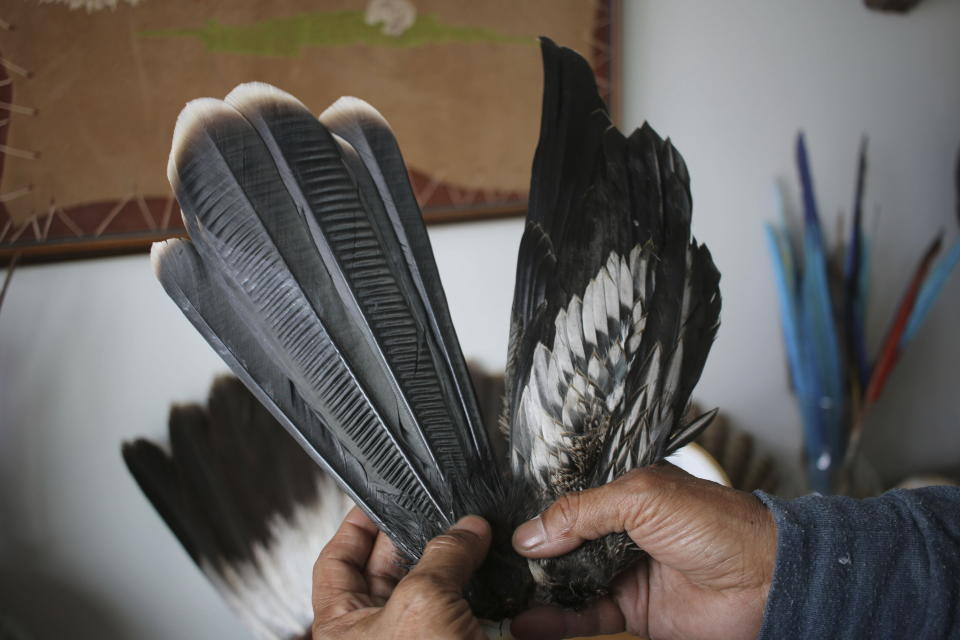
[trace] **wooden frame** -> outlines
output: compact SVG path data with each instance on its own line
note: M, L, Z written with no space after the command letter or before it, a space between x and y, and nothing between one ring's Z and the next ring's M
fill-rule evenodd
M119 15L73 12L61 5L25 4L5 11L13 16L0 15L0 267L16 254L22 262L50 261L145 251L152 242L184 233L177 206L166 185L141 188L136 186L115 188L109 197L64 199L36 197L28 216L16 209L36 188L29 170L43 165L45 158L56 157L59 149L28 150L20 130L37 126L45 110L30 104L31 92L47 70L34 74L33 65L42 67L44 63L27 48L23 60L16 57L26 38L70 23L87 21L95 28L104 21L117 19ZM459 185L455 180L447 181L415 166L407 156L412 184L429 225L523 215L527 204L524 186L502 190L493 185ZM591 58L603 93L616 118L619 35L616 28L618 17L617 0L595 0L591 26L584 31L584 43L557 41L572 46ZM153 3L130 7L122 4L114 11L139 16L147 6L158 13L154 21L165 19L173 24L186 19L171 11L162 15ZM301 58L278 61L272 58L264 64L283 65L285 69L309 64ZM533 147L524 150L504 149L504 155L521 156L527 168ZM142 50L153 46L152 32L136 32L146 44L137 44ZM497 43L479 43L477 57L488 55ZM331 0L331 6L355 4L374 0ZM525 113L539 121L539 109L525 104ZM386 0L401 3L430 5L432 0ZM539 86L532 86L530 99L539 104ZM402 130L397 132L406 155L407 147ZM551 3L556 0L528 0L524 4ZM77 127L77 135L90 135L85 126ZM95 97L106 104L112 99L106 94ZM583 6L582 0L571 0L570 7ZM305 0L283 0L291 7ZM447 86L447 91L460 92L461 86ZM50 178L38 170L38 182ZM177 41L177 52L189 46ZM9 176L20 171L19 183ZM75 131L70 128L57 144ZM529 50L522 50L522 56L533 57ZM69 179L73 171L59 171ZM77 170L80 175L85 169L81 161ZM154 159L157 165L166 161L163 157ZM534 139L537 132L524 127ZM251 57L253 69L260 61ZM138 0L122 0L134 6ZM172 117L163 121L172 127ZM94 110L99 102L88 102ZM529 169L522 176L525 185Z

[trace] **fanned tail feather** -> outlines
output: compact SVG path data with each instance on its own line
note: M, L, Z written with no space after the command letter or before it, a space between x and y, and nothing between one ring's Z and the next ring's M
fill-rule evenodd
M492 459L417 209L398 181L402 163L398 151L385 171L372 159L370 146L389 144L382 130L365 137L362 125L340 122L341 136L332 134L293 97L271 87L256 84L239 86L224 101L202 100L189 104L178 122L169 171L193 242L157 254L161 280L206 337L252 389L412 560L417 558L425 540L452 524L465 508L452 498L476 481L469 473Z
M369 173L376 187L377 193L393 226L401 250L421 298L430 302L425 311L429 316L430 329L443 357L438 366L447 369L455 386L452 395L467 419L463 426L469 430L477 459L486 462L492 458L492 447L486 430L476 430L483 423L470 384L470 376L458 342L435 262L432 258L432 250L398 145L388 124L381 114L369 104L356 98L341 98L320 115L320 122L350 146ZM375 200L371 193L368 200Z

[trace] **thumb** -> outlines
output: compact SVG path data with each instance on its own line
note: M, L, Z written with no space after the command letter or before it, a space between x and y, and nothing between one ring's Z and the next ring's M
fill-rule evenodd
M489 524L482 518L475 516L466 516L453 525L447 532L434 538L427 544L419 561L399 585L427 583L434 588L440 587L459 593L469 580L474 571L482 564L491 543L491 532Z
M606 485L562 496L538 516L516 528L513 539L514 548L522 555L534 558L553 557L573 550L585 541L599 538L610 533L625 532L642 548L652 556L664 560L677 551L676 544L678 537L688 538L698 526L724 519L724 504L731 502L725 493L739 493L711 482L698 479L668 464L633 471Z
M468 638L479 639L484 637L477 620L463 596L463 589L473 573L481 564L490 546L491 533L489 524L482 518L468 515L460 520L444 533L432 539L426 546L417 564L399 583L383 609L373 616L377 627L368 629L356 637L429 638Z

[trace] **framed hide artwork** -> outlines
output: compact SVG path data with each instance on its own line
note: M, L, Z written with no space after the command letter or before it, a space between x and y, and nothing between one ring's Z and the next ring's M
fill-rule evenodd
M167 157L176 116L187 100L208 96L221 98L241 82L265 81L291 93L317 115L341 95L355 95L373 104L393 126L411 174L411 181L428 224L524 214L531 162L539 130L541 73L536 36L543 34L586 55L594 67L609 105L616 111L611 89L616 72L615 0L272 0L6 0L0 4L0 268L16 255L28 262L144 250L153 241L184 232L166 177Z

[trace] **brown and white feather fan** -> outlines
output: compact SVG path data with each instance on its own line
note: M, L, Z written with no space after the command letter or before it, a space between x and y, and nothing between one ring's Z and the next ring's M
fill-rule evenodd
M123 445L123 458L140 486L190 556L255 637L266 639L302 638L312 623L311 591L313 562L352 504L236 377L225 376L215 379L206 404L173 405L169 418L169 439L164 443L141 439Z

